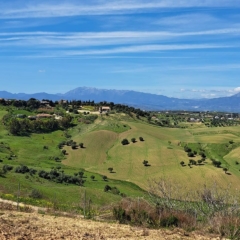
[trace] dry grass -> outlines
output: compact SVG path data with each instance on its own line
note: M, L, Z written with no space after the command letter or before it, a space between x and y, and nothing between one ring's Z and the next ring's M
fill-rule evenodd
M54 240L59 239L70 239L68 240L80 239L84 240L91 239L95 240L120 239L167 239L171 240L178 239L197 239L205 240L210 239L214 240L221 239L215 236L204 236L199 233L186 233L184 230L176 228L171 230L153 230L144 228L134 227L112 223L107 223L99 222L77 218L71 218L51 216L43 214L31 213L17 212L10 209L8 210L3 210L1 205L0 210L0 239L4 240L19 239L23 240L40 239L50 239Z

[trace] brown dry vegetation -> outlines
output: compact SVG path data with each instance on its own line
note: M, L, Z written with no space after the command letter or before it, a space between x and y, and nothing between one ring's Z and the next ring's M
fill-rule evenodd
M122 225L114 223L106 223L82 219L79 217L74 217L76 218L54 216L36 213L17 212L12 205L8 205L1 203L0 206L0 240L19 239L23 240L40 239L50 239L54 240L59 239L67 239L71 240L76 239L91 239L95 240L100 239L129 239L127 240L136 239L192 239L205 240L209 239L216 240L221 238L214 236L204 236L197 232L187 233L183 230L177 228L170 230L163 229L159 230L146 229L146 228L133 227L126 225Z

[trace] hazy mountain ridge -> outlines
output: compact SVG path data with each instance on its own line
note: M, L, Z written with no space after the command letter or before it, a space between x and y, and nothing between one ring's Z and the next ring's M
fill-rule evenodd
M96 102L105 101L117 103L125 104L144 109L149 110L182 110L221 111L236 112L240 112L240 92L230 97L223 97L211 99L184 99L172 98L161 95L146 93L129 90L115 90L101 89L86 87L80 87L62 94L49 94L44 92L31 94L21 93L12 93L5 91L0 91L0 98L28 100L30 98L35 98L40 100L45 99L49 99L54 101L62 99L69 100L93 100Z

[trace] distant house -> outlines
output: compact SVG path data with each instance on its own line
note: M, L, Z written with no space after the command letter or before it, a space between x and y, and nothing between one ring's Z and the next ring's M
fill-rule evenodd
M190 118L189 117L188 122L200 122L201 120L200 119Z
M65 104L69 103L68 102L67 100L62 100L64 99L58 101L58 102L60 105Z
M48 105L50 102L51 101L45 100L44 100L40 102L42 105Z
M63 117L55 114L53 114L54 118L57 120L62 120Z
M53 116L49 114L43 114L45 113L41 114L37 114L36 117L39 118L52 118Z
M38 118L35 116L28 116L28 119L31 120L36 120Z
M99 107L99 112L102 113L107 113L111 111L111 108L107 106L101 106L103 107Z
M25 118L27 116L23 114L17 114L16 117L19 118Z

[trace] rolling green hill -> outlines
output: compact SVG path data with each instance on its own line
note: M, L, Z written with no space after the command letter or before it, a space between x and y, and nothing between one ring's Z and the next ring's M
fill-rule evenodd
M152 178L169 177L180 181L192 188L207 181L217 181L221 184L226 185L230 183L237 187L240 182L240 167L234 163L240 158L238 156L240 139L239 135L240 131L239 127L228 127L220 129L199 128L191 129L181 129L161 128L142 123L137 122L123 122L123 124L128 124L131 129L121 133L117 134L111 131L95 130L74 136L74 141L83 142L87 148L74 150L69 147L65 148L69 154L63 164L70 166L76 166L83 167L90 171L106 175L110 178L124 180L132 182L147 190L148 187L148 180ZM193 148L199 149L199 144L205 150L208 157L203 164L194 166L190 169L188 166L182 167L179 162L184 161L187 165L189 158L183 148L183 144L187 144ZM227 166L231 175L225 174L222 169L214 167L210 158L213 158L221 161L223 166ZM222 146L228 145L231 140L235 142L233 147L224 150ZM121 145L121 140L125 138L129 139L130 144L126 145ZM143 160L147 160L151 166L146 167L142 164ZM114 174L108 171L109 166L114 169ZM198 160L202 158L197 154L193 159ZM138 140L134 143L130 142L133 137ZM139 141L140 136L144 138L144 141Z
M146 119L138 119L122 113L117 113L100 117L91 124L76 123L76 125L67 131L68 139L65 131L59 130L51 133L35 134L28 136L14 136L8 133L4 125L0 123L0 167L10 165L15 168L0 179L0 195L5 198L9 193L11 198L16 197L18 183L21 182L21 190L22 202L26 200L33 189L39 190L42 194L44 199L52 203L57 202L63 207L81 208L82 198L86 190L87 196L96 206L117 202L121 199L121 195L103 191L106 185L117 188L124 196L139 197L148 196L144 190L148 190L148 181L153 178L170 178L183 184L188 189L194 189L198 186L215 181L224 186L231 184L234 188L238 188L240 181L240 165L238 165L240 149L240 128L236 126L228 127L208 128L198 124L192 125L187 128L170 128L158 127L147 123ZM14 173L14 169L20 165L26 165L38 171L42 170L49 171L54 168L61 168L65 174L73 175L84 169L85 182L83 187L70 184L63 184L40 178L36 175ZM58 146L60 142L71 140L77 143L76 149L66 145L60 150ZM205 161L195 165L188 166L189 160L193 158L196 162L201 159L200 152L204 152L206 156ZM195 157L189 157L184 149L184 145L195 151ZM222 162L221 168L215 167L212 163L212 158ZM129 140L129 145L122 145L121 141L125 138ZM7 112L1 109L0 115L1 119ZM107 176L108 180L104 182L102 175ZM149 165L145 166L142 161L147 160ZM79 143L84 143L84 148L79 147ZM228 171L224 172L222 167L227 167ZM137 139L134 143L130 140L133 138ZM36 201L32 204L43 204ZM140 141L139 137L143 137L144 141ZM66 154L62 154L62 150L66 150ZM179 162L186 163L182 166ZM114 168L110 172L109 168Z

